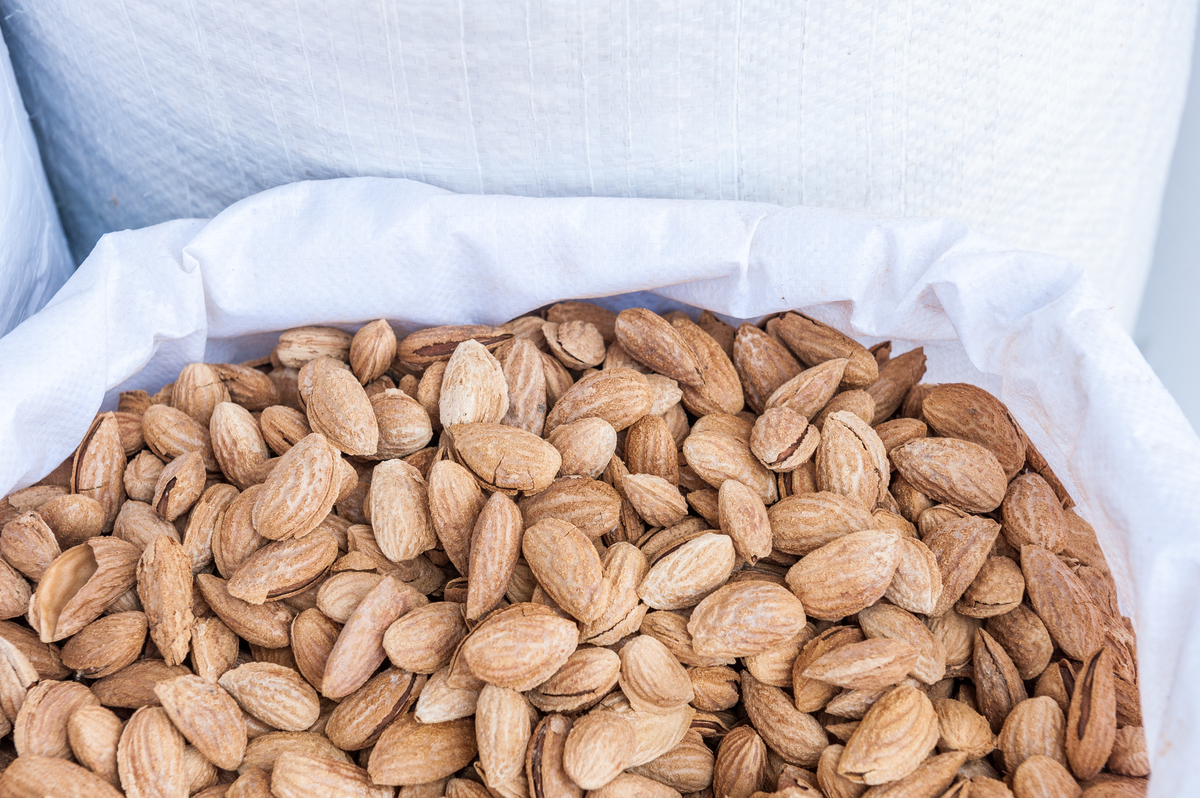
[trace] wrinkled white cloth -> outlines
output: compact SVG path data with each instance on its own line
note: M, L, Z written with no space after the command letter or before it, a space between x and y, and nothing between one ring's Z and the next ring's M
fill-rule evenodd
M0 336L44 305L72 274L74 267L42 165L38 149L12 69L4 41L0 36Z
M896 217L946 216L1026 250L1050 252L1082 265L1127 326L1136 314L1153 247L1161 198L1188 80L1196 0L902 0L751 0L564 2L493 0L202 0L0 0L0 18L76 258L83 259L102 233L187 217L209 217L251 193L300 180L355 176L406 177L464 193L742 200L845 209Z
M405 328L444 323L496 323L563 298L597 298L614 308L639 304L704 307L738 320L798 307L867 341L893 339L897 352L923 344L930 355L927 381L967 380L1000 395L1095 525L1139 634L1142 697L1154 777L1151 796L1195 794L1200 788L1192 761L1200 754L1200 689L1192 675L1200 654L1200 442L1080 268L1048 255L1016 251L950 220L873 218L846 212L739 202L608 199L542 199L457 194L401 179L359 178L292 184L241 201L210 220L184 220L106 236L52 303L0 341L0 494L37 480L69 455L96 411L125 388L157 389L192 360L235 361L269 352L277 330L307 324L357 325L381 317Z

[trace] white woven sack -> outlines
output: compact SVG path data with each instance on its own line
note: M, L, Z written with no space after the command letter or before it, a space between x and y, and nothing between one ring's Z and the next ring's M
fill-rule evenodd
M0 336L43 306L72 273L74 267L43 170L37 147L14 76L4 41L0 36Z
M68 456L100 406L114 407L119 389L158 389L192 360L229 361L264 355L274 345L274 331L305 324L357 325L381 317L405 327L450 323L496 323L563 298L600 297L612 307L689 305L744 319L798 307L867 341L893 339L896 353L923 344L930 358L926 382L970 380L1000 395L1096 527L1138 634L1144 716L1154 774L1151 797L1200 794L1193 761L1200 756L1200 693L1191 664L1200 661L1200 549L1200 441L1078 267L1048 255L1016 251L945 219L880 219L842 212L751 203L461 196L410 181L362 178L290 185L244 200L210 220L184 220L107 236L50 305L0 342L0 495L38 479Z
M232 202L266 188L305 179L361 175L409 177L460 192L526 195L732 199L857 210L888 216L948 216L1024 249L1055 253L1084 266L1127 326L1133 322L1148 267L1164 182L1187 80L1196 0L976 0L807 0L803 2L650 0L603 2L480 0L205 0L0 0L0 15L76 257L82 259L102 233L179 218L212 216Z

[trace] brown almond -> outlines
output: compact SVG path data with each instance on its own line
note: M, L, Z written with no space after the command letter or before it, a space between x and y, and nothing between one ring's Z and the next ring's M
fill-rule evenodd
M66 760L26 754L15 759L0 776L0 793L18 798L39 798L46 795L60 796L64 798L120 798L123 794L97 774Z
M1026 689L1015 666L1003 648L983 629L976 631L974 647L974 678L976 685L976 699L980 711L988 720L993 731L999 733L1005 719L1014 708L1028 697Z
M473 423L449 426L446 430L453 440L454 449L467 467L484 482L498 489L535 493L548 487L561 466L561 457L553 446L536 436L519 429L491 423Z
M557 519L547 518L527 528L521 544L524 557L541 585L556 603L576 618L585 623L596 619L604 610L603 598L611 587L605 576L598 554L586 536L572 524Z
M256 482L260 467L270 458L271 452L256 420L246 408L229 402L216 405L209 424L213 452L222 472L238 489L243 490Z
M847 358L846 372L843 378L844 384L852 388L864 388L875 382L879 376L878 365L872 355L861 345L829 326L801 314L790 312L778 318L778 331L785 344L804 363L811 366L837 358Z
M669 323L660 316L644 308L631 308L618 313L615 327L616 339L631 356L656 372L686 385L698 386L703 384L703 378L695 354L685 338Z
M247 740L245 722L237 702L224 689L197 676L184 676L159 682L154 690L170 720L191 745L195 746L208 760L218 767L227 770L235 770L243 759Z
M937 717L929 698L911 686L901 685L888 692L868 710L861 723L848 742L838 764L838 773L855 783L880 784L902 778L915 770L936 745L939 736Z
M227 691L245 711L275 728L287 731L302 731L310 727L317 719L320 707L317 693L294 669L267 662L250 662L228 671L218 679L219 685Z
M650 411L654 398L654 394L646 377L631 369L616 368L587 375L571 386L554 402L546 420L545 430L548 435L561 425L589 417L602 418L618 431L625 429Z
M68 640L62 649L63 665L88 678L98 679L112 674L133 663L141 654L147 631L147 618L143 612L120 612L93 621Z
M1044 623L1054 641L1069 658L1083 661L1100 647L1104 635L1101 614L1084 585L1058 557L1040 546L1026 545L1021 548L1021 566L1032 607Z
M70 636L97 618L118 597L134 586L139 553L132 544L110 537L95 537L62 553L47 569L30 601L29 620L44 642L53 642Z
M1071 770L1078 779L1085 780L1094 778L1104 766L1113 749L1117 725L1115 682L1112 654L1107 647L1102 647L1085 660L1077 676L1066 721L1066 753Z
M333 447L349 455L364 456L372 455L378 447L378 425L368 397L360 384L350 371L340 368L327 368L320 370L314 379L311 394L306 398L308 419L313 431L322 433Z
M4 525L0 537L0 556L23 575L35 581L40 580L48 567L61 552L58 542L52 529L37 512L27 512Z
M158 537L144 550L137 567L137 589L144 608L150 636L168 664L179 665L188 655L193 621L192 604L193 583L190 562L180 543L165 537Z
M1037 473L1019 475L1010 483L1001 507L1004 525L1003 533L1007 541L1018 550L1026 544L1038 545L1054 553L1062 551L1067 535L1067 521L1061 505L1051 486Z
M314 433L303 439L282 456L262 486L253 507L252 518L254 530L265 538L276 540L302 536L318 526L332 508L341 487L340 456L322 434Z
M941 524L935 531L924 536L924 541L937 560L942 578L942 592L931 614L935 616L943 614L955 605L978 574L986 561L1000 530L1000 525L990 519L968 516Z
M410 715L405 715L394 722L385 730L369 755L367 768L371 781L377 784L388 785L418 784L445 778L469 764L476 757L477 749L474 721L470 718L440 723L420 724Z
M812 552L791 567L787 574L787 584L799 598L808 613L817 618L834 620L851 615L871 605L882 597L891 581L897 565L899 553L899 537L889 532L866 530L845 535Z
M989 393L975 386L961 383L951 383L928 387L928 392L920 403L922 417L939 435L973 442L986 448L994 455L1007 476L1014 477L1024 463L1026 448L1017 429L1004 405Z
M416 590L388 576L367 594L353 612L343 628L327 660L320 691L325 697L337 700L347 696L366 682L386 656L383 646L383 640L387 629L395 620L413 608L428 603Z
M394 668L388 668L370 679L367 683L340 702L330 715L325 727L326 736L341 749L349 751L361 750L375 743L386 727L410 709L425 683L425 677Z
M76 709L86 706L97 706L100 702L87 686L75 682L43 681L30 688L13 720L13 743L19 755L30 755L69 758L70 754L67 726L68 719Z
M504 595L521 552L523 527L521 513L516 504L502 493L496 492L485 504L477 519L471 541L471 570L468 578L467 619L473 621L482 618L496 606Z
M797 634L805 625L805 612L800 600L784 587L767 582L744 581L729 584L715 591L697 605L687 625L696 652L704 656L739 657L752 655L766 650Z

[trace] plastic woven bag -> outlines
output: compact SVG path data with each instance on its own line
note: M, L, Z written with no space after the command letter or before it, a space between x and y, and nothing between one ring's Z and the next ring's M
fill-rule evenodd
M13 73L4 41L0 37L0 336L45 304L71 274L74 268L42 166L38 150Z
M255 192L299 180L371 175L415 179L462 193L742 200L848 209L890 216L949 216L1025 249L1054 253L1083 265L1126 324L1132 325L1150 262L1161 199L1189 74L1196 0L975 0L810 0L793 2L642 0L595 3L434 0L276 0L173 3L160 0L0 0L0 16L75 255L81 259L103 233L185 217L208 216Z
M355 325L382 317L405 327L450 323L496 323L563 298L600 297L613 308L639 304L705 308L740 319L798 307L866 341L892 339L897 353L920 343L930 356L925 381L974 381L1002 398L1096 528L1138 634L1144 719L1154 774L1151 796L1193 794L1200 786L1191 763L1200 752L1200 691L1191 675L1200 650L1197 616L1200 594L1200 441L1078 267L1051 256L1015 251L952 222L936 219L880 219L840 212L749 203L463 196L409 181L364 178L294 184L241 201L209 221L185 220L107 236L51 304L0 342L0 494L37 480L69 455L98 409L113 405L121 388L158 389L189 360L234 361L267 353L280 329L307 324Z

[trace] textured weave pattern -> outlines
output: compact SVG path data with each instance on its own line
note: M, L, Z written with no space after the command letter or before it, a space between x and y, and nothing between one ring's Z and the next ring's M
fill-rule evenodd
M73 267L67 245L39 157L38 150L9 61L4 42L0 37L0 337L43 306L72 274Z
M1147 267L1188 72L1195 0L977 0L732 0L615 2L391 0L0 0L4 27L75 256L82 259L101 233L181 217L210 216L237 199L284 182L347 175L405 176L463 192L531 195L736 199L859 210L886 216L950 216L1021 248L1051 252L1083 264L1129 325L1133 320Z

